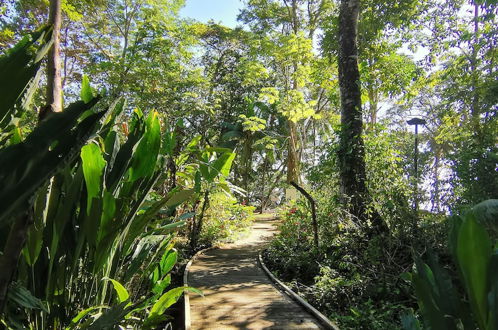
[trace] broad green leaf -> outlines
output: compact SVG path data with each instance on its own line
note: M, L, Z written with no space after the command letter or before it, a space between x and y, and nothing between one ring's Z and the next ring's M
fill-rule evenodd
M401 316L402 324L403 328L406 330L420 330L421 328L419 321L416 319L413 313L413 311L410 311L410 313L405 314Z
M487 229L492 231L496 235L498 236L498 199L491 199L482 202L473 207L472 210L476 217L476 221L481 224Z
M86 103L90 102L93 99L94 95L93 90L90 84L90 82L88 76L84 75L83 75L81 87L80 96L81 100Z
M102 279L105 280L111 281L116 292L118 296L118 302L121 303L128 300L129 298L129 294L125 287L120 283L117 281L113 279L105 277L107 278Z
M426 281L422 279L422 277L417 274L413 274L413 278L412 282L417 296L419 301L419 306L424 319L428 321L430 325L433 329L446 329L446 321L444 315L440 311L436 304L432 293L431 285Z
M227 159L224 163L220 170L220 172L224 177L228 177L230 172L231 167L236 155L235 153L229 153Z
M193 194L195 190L189 189L185 190L181 190L175 193L168 199L164 205L165 206L169 208L173 208L183 203L189 199Z
M202 292L200 290L190 287L179 287L168 291L162 295L152 307L149 314L148 318L152 317L156 315L162 315L167 309L169 307L175 303L181 296L185 291L191 291L198 294L202 295Z
M171 251L171 250L167 252L169 253L165 253L162 258L160 264L161 272L163 275L166 274L172 270L177 261L178 255L179 254L175 251Z
M184 213L180 216L177 218L180 220L185 220L191 218L195 216L195 212L190 212L188 213Z
M34 213L33 215L34 221L33 225L29 228L26 244L23 250L23 254L28 265L33 266L36 262L42 248L43 242L43 233L45 225L45 219L44 212L47 206L48 192L48 186L46 185L36 193L36 198L34 204Z
M98 122L105 112L95 113L78 122L84 111L91 108L98 100L96 99L90 103L77 102L71 105L64 112L53 114L42 122L29 134L23 142L0 150L0 185L2 189L0 193L0 227L13 220L13 215L25 210L29 201L37 189L46 182L58 171L69 162L75 159L79 154L79 150L93 132Z
M161 295L164 291L171 283L171 274L168 274L165 278L156 282L153 287L152 292L157 295Z
M225 153L220 156L212 165L213 169L210 172L208 177L208 181L212 181L214 178L220 174L223 176L222 179L226 178L229 174L229 173L231 166L236 154L231 152L229 153Z
M488 280L487 272L492 250L492 246L489 237L484 228L477 223L473 212L468 212L465 216L464 222L461 225L457 243L457 258L460 269L463 276L467 292L470 299L472 308L481 329L486 329L487 311L487 286Z
M155 203L146 210L145 213L135 217L132 221L126 238L127 244L125 244L125 250L127 250L135 238L142 234L148 222L164 207L168 207L168 209L172 209L177 206L189 199L192 194L194 193L193 190L182 190L172 193L168 194L166 197Z
M228 153L232 152L232 150L228 148L218 147L206 147L205 150L212 153L216 152L217 153L221 154Z
M94 143L90 143L82 148L81 152L81 156L84 176L87 189L87 212L89 215L91 207L92 199L100 196L100 193L102 185L102 177L106 164L106 162L103 157L100 147Z
M125 317L133 308L128 302L125 301L108 309L94 322L87 329L99 330L104 329L113 329L123 321Z
M496 246L490 259L488 270L488 289L488 318L487 329L498 329L498 249Z
M71 324L65 329L74 329L78 322L82 319L87 315L92 312L96 310L103 309L108 309L109 307L105 305L96 305L98 306L93 306L83 310L78 313L71 321Z
M40 76L40 67L43 58L47 53L51 44L51 27L47 26L38 31L26 36L2 56L0 56L0 89L2 93L2 97L0 97L0 130L2 130L10 124L13 117L20 117L16 112L16 105L21 105L21 108L26 109L37 87Z
M146 123L146 131L139 143L135 152L133 155L132 166L130 170L132 181L151 175L155 169L160 148L161 140L160 124L157 112L151 112L147 118Z
M187 222L183 221L178 221L173 223L162 226L158 228L153 229L150 233L152 233L162 235L166 234L185 226Z
M41 300L33 296L29 290L19 284L15 282L11 284L8 293L8 300L16 303L20 307L30 309L41 309L39 310L48 311L44 305Z

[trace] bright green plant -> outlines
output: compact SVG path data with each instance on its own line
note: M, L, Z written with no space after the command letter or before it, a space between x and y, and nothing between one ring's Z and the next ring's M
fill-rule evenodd
M17 270L22 247L27 236L27 232L33 217L31 208L34 203L35 192L48 182L53 175L60 172L68 163L72 163L79 153L80 149L95 131L98 122L106 112L106 106L96 107L98 99L93 97L85 102L76 102L69 106L63 113L53 114L40 123L23 141L18 125L20 119L29 107L33 95L37 88L42 57L47 53L50 43L50 28L46 27L24 38L14 47L0 58L0 85L1 89L0 102L0 162L1 166L0 181L2 187L0 209L0 245L3 249L0 259L0 313L4 310L6 301L15 296L24 298L16 301L37 301L27 290L20 288L17 282L7 298L8 288ZM38 308L40 304L27 303L27 308Z
M80 160L66 167L63 172L52 181L51 185L39 193L35 207L35 224L30 233L24 253L28 270L25 280L30 290L48 304L50 313L43 312L34 316L37 321L50 327L59 324L70 324L68 317L93 306L108 306L112 299L109 282L101 279L112 278L130 288L136 297L148 297L137 304L120 304L112 307L105 313L99 307L96 314L86 315L94 327L100 326L103 317L114 325L136 323L137 317L124 317L130 313L141 313L137 320L146 320L147 324L163 321L162 315L166 308L154 309L154 303L164 295L172 295L164 292L170 283L169 273L176 260L176 254L171 247L172 231L182 226L185 222L174 222L169 218L156 220L155 215L162 209L171 210L189 198L194 191L177 189L156 200L147 197L163 170L163 164L160 154L160 125L156 112L151 112L147 117L137 110L132 114L128 135L117 124L125 105L123 101L117 101L113 105L109 116L103 121L99 134L88 144L82 148Z
M220 191L212 193L210 200L210 206L205 215L205 221L203 229L200 235L200 242L204 245L208 245L218 241L232 241L237 238L239 233L249 228L253 219L254 206L248 206L237 203L236 198L224 191Z
M488 200L477 205L462 216L455 216L451 218L452 224L449 240L449 247L457 266L459 278L464 289L467 299L464 299L453 284L447 271L440 266L433 255L430 255L426 264L420 258L416 258L416 270L407 276L411 280L417 296L424 325L428 326L434 329L477 329L493 330L498 328L498 243L496 234L498 214L498 200ZM413 315L403 317L403 324L406 329L422 329L420 324ZM492 233L491 237L488 231Z
M164 162L161 153L161 130L157 113L153 111L146 116L138 108L129 116L124 115L125 103L122 99L111 103L98 97L85 76L80 96L82 100L69 106L61 113L48 115L22 142L15 139L4 142L14 135L16 122L26 109L29 99L36 89L39 63L46 51L45 35L49 30L45 29L23 40L0 60L2 95L1 99L2 145L11 145L0 150L2 195L0 221L3 252L1 256L2 274L0 281L3 307L6 290L11 278L15 279L10 288L1 322L6 328L86 328L101 329L120 325L150 328L166 320L165 311L184 291L195 289L179 287L168 290L171 280L170 272L178 259L172 243L173 231L185 224L170 217L155 217L160 210L169 215L179 205L190 198L194 191L178 187L163 196L153 198L150 193L164 169ZM21 250L23 258L18 261Z
M203 229L204 217L210 203L210 194L218 188L229 194L232 189L239 189L227 181L236 154L227 148L209 147L203 148L198 145L202 138L199 135L188 144L186 149L191 151L196 157L193 162L185 166L185 170L179 174L189 184L193 185L193 190L195 193L193 197L192 218L190 228L190 235L189 239L192 250L196 250L200 235ZM187 161L188 157L183 156L178 157L183 163Z

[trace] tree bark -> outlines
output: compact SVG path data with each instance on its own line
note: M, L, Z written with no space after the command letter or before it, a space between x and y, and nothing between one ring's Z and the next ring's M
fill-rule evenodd
M309 193L303 188L293 181L289 183L296 188L309 202L311 207L312 215L312 222L314 237L314 244L316 249L318 249L319 245L318 226L316 212L316 203L315 201Z
M341 190L347 199L349 210L354 219L361 227L366 228L366 224L371 221L373 231L377 233L387 232L387 226L375 210L368 210L371 199L366 186L366 179L364 143L362 137L363 126L361 102L360 77L358 65L358 54L357 35L360 0L341 0L339 18L339 58L338 62L341 103L341 124L342 128L339 155L341 186Z
M204 198L203 203L197 224L196 226L194 222L194 228L193 233L190 244L191 246L192 251L194 251L197 246L199 240L203 225L203 220L205 213L206 210L209 204L209 190L206 190L204 194Z
M56 112L62 112L62 91L61 70L60 47L60 33L62 17L61 16L61 0L50 0L49 17L49 22L53 27L52 37L53 43L48 55L47 72L47 92L46 99L47 103L50 107L49 111Z
M297 126L293 121L289 120L288 119L289 137L288 151L287 162L287 184L293 181L298 183L300 182L299 173L299 159L297 149L297 141L298 137Z

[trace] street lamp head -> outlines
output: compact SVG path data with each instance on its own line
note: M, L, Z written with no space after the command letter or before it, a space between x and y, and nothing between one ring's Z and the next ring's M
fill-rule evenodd
M406 122L410 125L422 125L426 124L426 120L425 120L421 118L413 118L409 120Z

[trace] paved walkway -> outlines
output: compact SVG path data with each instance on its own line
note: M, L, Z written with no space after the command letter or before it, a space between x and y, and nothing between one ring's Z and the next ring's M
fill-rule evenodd
M191 294L190 298L192 330L211 329L321 329L317 321L290 298L275 288L257 263L257 256L259 251L264 248L266 242L275 233L274 222L270 216L266 219L258 219L253 225L250 235L246 238L234 244L228 244L219 249L215 249L208 251L195 260L190 269L188 277L188 285L201 289L205 293L205 298Z

